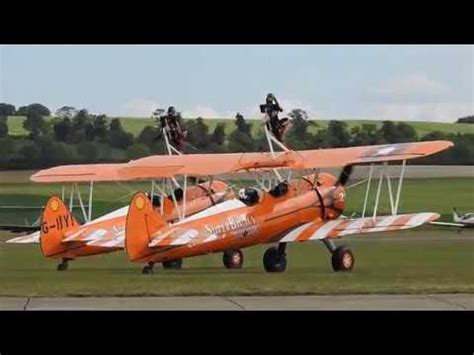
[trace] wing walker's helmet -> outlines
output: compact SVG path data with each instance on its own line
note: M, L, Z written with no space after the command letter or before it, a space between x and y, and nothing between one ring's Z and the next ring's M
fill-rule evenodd
M257 190L253 188L243 188L239 190L238 195L239 199L243 202L248 205L252 205L258 202L259 200L259 195Z
M269 93L266 98L266 102L271 104L272 102L273 104L274 99L274 95L271 93Z
M168 115L174 115L176 114L176 110L174 106L170 106L168 109Z

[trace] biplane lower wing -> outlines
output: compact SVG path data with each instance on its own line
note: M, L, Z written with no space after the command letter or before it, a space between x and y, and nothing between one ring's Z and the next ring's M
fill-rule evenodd
M344 218L333 220L326 222L316 222L306 223L297 227L285 235L278 242L300 242L328 239L336 239L348 235L363 234L379 232L393 231L414 228L438 219L440 214L428 212L426 213L403 214L399 215L359 218L352 219L350 218Z

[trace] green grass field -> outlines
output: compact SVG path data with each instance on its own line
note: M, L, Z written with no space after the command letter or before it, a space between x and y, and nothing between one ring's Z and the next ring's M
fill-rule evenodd
M436 130L448 133L474 133L474 124L469 124L465 123L461 124L436 122L428 122L406 121L415 128L420 137L428 133ZM120 119L125 130L137 136L146 125L153 125L154 121L150 118L138 118L126 117ZM9 117L8 122L10 135L23 135L26 133L22 125L24 117ZM232 119L205 119L206 123L209 127L211 133L218 123L225 123L226 130L227 135L235 129L235 126ZM379 127L382 123L381 121L369 120L345 120L350 130L353 126L359 126L365 123L370 123L375 124ZM326 128L329 120L318 120L314 121L318 124L310 128L313 133L320 129ZM251 119L253 133L256 133L262 126L262 121L257 119Z
M176 271L163 270L158 266L155 274L146 276L141 274L142 265L129 263L122 252L79 259L71 263L69 271L61 273L56 271L56 260L42 258L38 245L14 245L2 243L13 235L0 231L0 296L132 296L155 295L256 295L382 293L474 293L474 230L464 230L460 233L450 228L427 226L414 230L347 238L337 243L350 246L356 258L355 269L350 273L333 273L329 255L322 243L293 244L288 247L288 270L281 274L268 274L263 270L262 261L265 245L244 249L244 267L240 270L227 270L222 267L222 254L208 255L186 259L182 270ZM451 207L456 206L462 211L474 211L474 191L472 179L420 179L406 180L402 194L401 212L430 211L441 213L446 221L451 219ZM12 182L0 184L0 205L13 204L35 205L44 203L50 194L60 192L56 186ZM95 210L98 214L127 203L131 192L144 189L148 185L143 184L97 184ZM348 211L360 211L364 189L357 187L348 192ZM19 213L0 215L0 222L12 221L19 217ZM384 204L382 210L388 211L388 204Z
M350 273L334 273L331 268L329 254L321 243L290 245L288 249L288 266L285 273L269 274L264 271L261 260L265 246L257 246L244 250L244 267L240 270L226 270L222 265L221 254L216 254L185 259L182 271L163 270L159 266L153 275L141 275L141 265L129 263L124 253L119 252L111 254L95 256L74 261L67 272L57 273L55 261L41 257L37 246L12 245L0 244L0 296L93 296L210 295L278 295L301 294L434 293L474 293L474 232L463 231L460 238L455 232L426 227L417 231L399 233L398 238L375 236L357 239L353 237L339 242L350 246L356 257L355 269Z

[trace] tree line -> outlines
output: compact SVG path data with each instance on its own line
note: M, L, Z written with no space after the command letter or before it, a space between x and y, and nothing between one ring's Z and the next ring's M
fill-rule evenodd
M31 169L44 168L62 164L94 163L101 162L122 162L154 154L166 154L159 123L151 121L136 137L123 129L120 119L90 113L85 109L78 110L70 106L65 106L56 111L51 119L44 119L52 115L49 109L43 105L37 103L17 108L13 105L0 103L0 169ZM295 150L397 143L446 139L454 142L456 147L435 156L417 160L414 164L439 164L474 165L474 134L449 134L438 131L434 131L420 137L412 126L403 122L384 121L380 127L375 124L366 123L350 128L344 121L329 121L327 127L321 127L317 121L309 120L306 111L296 108L289 113L292 123L285 139L288 146ZM227 135L224 123L219 123L211 130L202 117L184 120L188 132L186 154L211 153L269 151L263 129L252 129L252 124L238 113L233 123L234 129ZM24 136L14 136L9 134L7 121L9 116L24 116L23 127L28 134Z

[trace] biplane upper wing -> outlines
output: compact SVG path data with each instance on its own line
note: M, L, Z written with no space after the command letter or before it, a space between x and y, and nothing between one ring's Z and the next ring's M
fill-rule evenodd
M126 176L120 175L117 172L128 164L124 163L122 164L90 164L64 165L42 170L32 175L30 179L35 182L44 183L55 183L78 182L104 182L111 181L128 180ZM176 172L176 167L168 166L155 169L159 171L159 175L170 176Z
M104 181L114 181L118 179L116 171L126 164L78 164L76 165L64 165L42 170L32 175L30 179L35 182L46 183L79 182Z
M168 155L156 155L121 164L100 164L68 165L42 170L31 176L33 182L48 183L107 181L146 179L164 177L171 177L178 174L183 175L203 176L242 172L254 169L287 168L292 169L306 169L339 167L352 164L359 164L412 159L428 156L451 147L453 143L449 141L430 141L422 142L340 148L280 152L275 158L271 153L238 153L216 154Z
M414 228L437 219L441 216L436 213L426 212L428 213L400 214L402 215L381 216L374 218L370 217L360 218L342 218L334 220L305 223L292 230L282 237L278 242L299 242L320 240L328 238L331 239L336 239L347 235L362 234L400 230Z
M184 175L201 176L243 172L253 169L285 168L294 169L308 169L338 167L355 164L362 164L412 159L424 157L447 149L454 144L449 141L430 141L422 142L339 148L281 152L274 158L271 153L244 153L210 154L177 155L169 156L164 155L142 158L131 162L118 169L117 175L121 180L144 179L160 177L167 177L178 174Z

